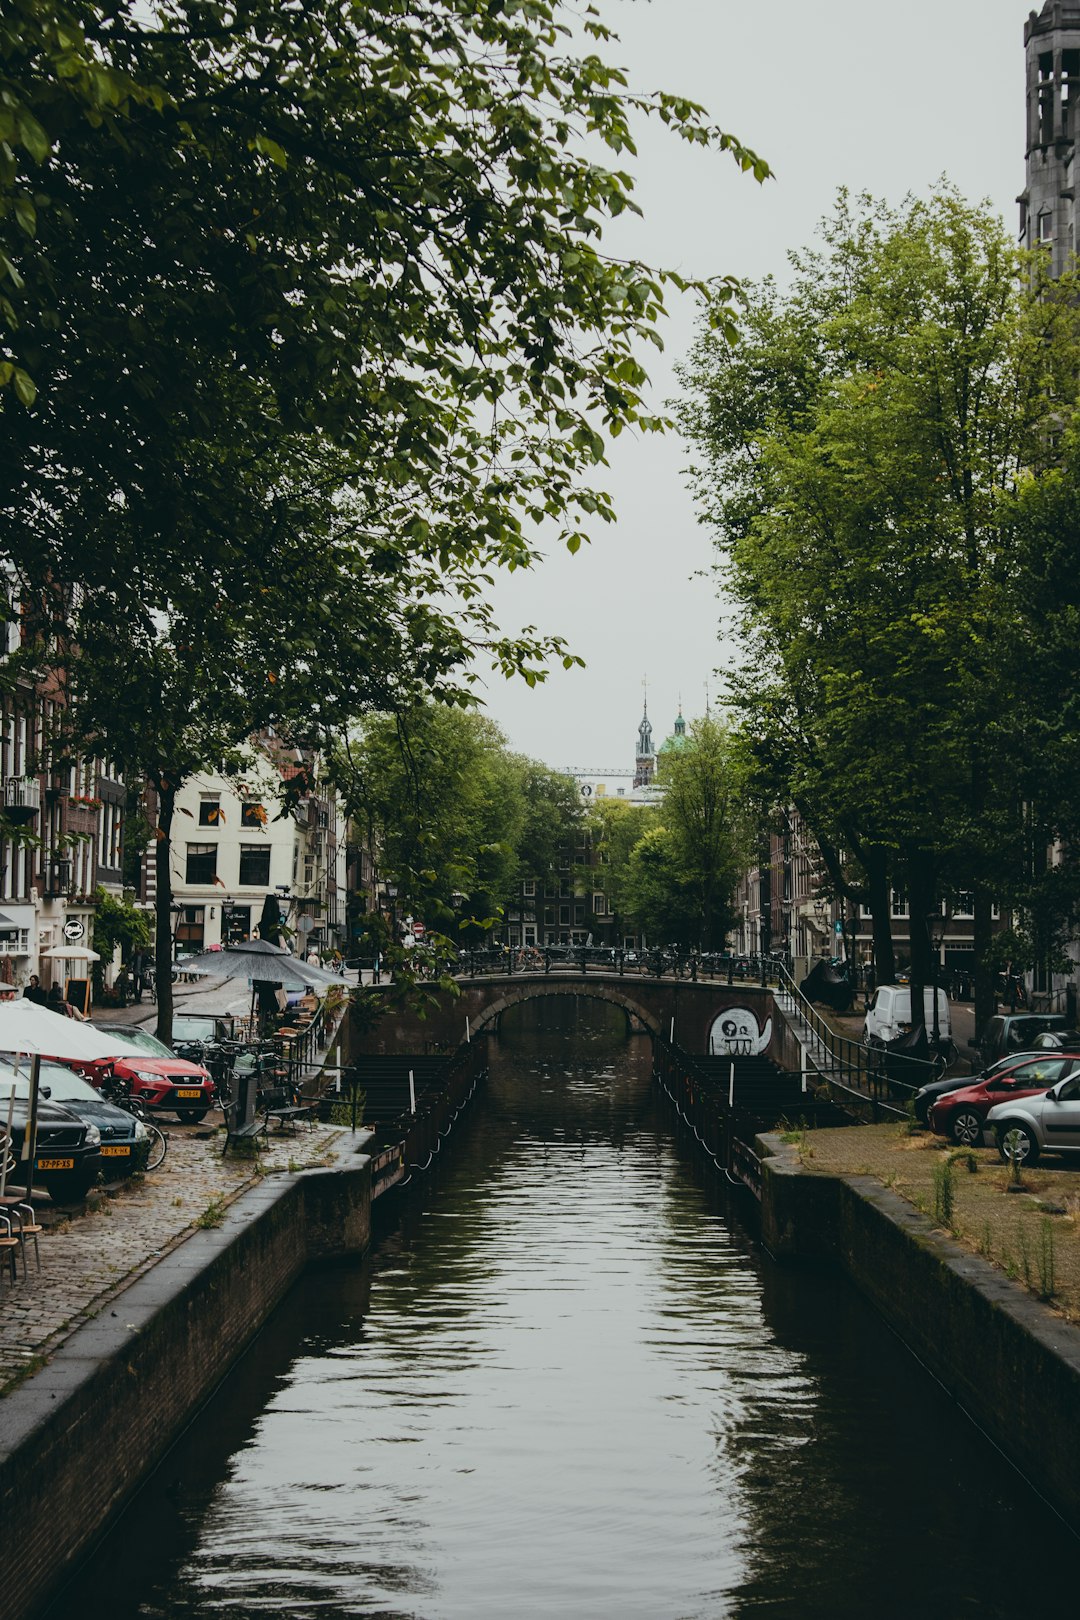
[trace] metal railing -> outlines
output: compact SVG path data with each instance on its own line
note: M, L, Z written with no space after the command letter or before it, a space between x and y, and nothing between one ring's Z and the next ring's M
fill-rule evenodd
M907 1117L907 1105L919 1089L945 1072L942 1057L918 1058L884 1047L874 1047L837 1033L815 1009L785 969L781 968L776 982L778 1010L792 1023L792 1016L801 1021L818 1045L816 1053L810 1042L810 1068L820 1083L844 1093L845 1099L868 1111L874 1122L883 1117Z
M753 983L768 986L783 969L782 958L742 957L727 953L686 953L665 949L646 948L639 951L593 946L529 946L463 950L451 970L454 977L585 975L592 972L616 972L619 976L670 977L696 982Z

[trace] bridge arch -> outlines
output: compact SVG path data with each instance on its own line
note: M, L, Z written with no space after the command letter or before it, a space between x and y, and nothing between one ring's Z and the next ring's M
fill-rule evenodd
M523 980L502 990L476 1017L472 1026L474 1033L494 1026L503 1012L526 1001L548 997L575 997L607 1002L619 1007L637 1019L652 1034L661 1034L661 1024L656 1015L629 993L608 983L599 983L584 977L567 983L553 982L549 979Z

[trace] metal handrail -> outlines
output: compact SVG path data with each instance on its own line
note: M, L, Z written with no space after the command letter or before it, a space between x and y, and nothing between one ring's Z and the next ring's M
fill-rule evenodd
M906 1114L906 1108L895 1106L896 1091L911 1097L940 1072L938 1063L854 1041L837 1033L818 1013L786 970L781 968L779 974L779 988L792 999L797 1015L805 1022L832 1060L833 1073L822 1073L822 1079L861 1101L869 1101L876 1119L878 1109L901 1118Z

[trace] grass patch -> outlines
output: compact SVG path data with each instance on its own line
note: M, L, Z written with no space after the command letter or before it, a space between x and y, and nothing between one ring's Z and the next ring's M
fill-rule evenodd
M195 1226L201 1229L210 1229L218 1227L222 1224L225 1216L225 1200L219 1197L210 1201L204 1210L196 1217Z

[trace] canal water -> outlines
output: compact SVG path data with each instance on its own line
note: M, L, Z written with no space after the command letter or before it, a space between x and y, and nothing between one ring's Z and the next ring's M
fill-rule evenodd
M1025 1616L1051 1601L1074 1613L1078 1544L851 1289L828 1274L775 1267L757 1250L716 1174L707 1177L651 1086L649 1041L626 1036L621 1014L602 1004L551 998L506 1016L486 1083L427 1176L402 1195L363 1263L313 1273L299 1285L67 1595L63 1611L92 1619L262 1616L396 1620L716 1620L720 1617Z

